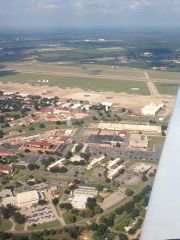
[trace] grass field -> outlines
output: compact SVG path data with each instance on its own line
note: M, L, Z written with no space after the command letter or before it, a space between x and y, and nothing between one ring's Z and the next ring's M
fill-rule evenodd
M32 230L39 230L51 228L58 227L59 226L60 228L60 222L57 220L47 223L41 224L34 227L30 227L27 229Z
M11 230L12 226L12 224L10 220L8 220L4 219L2 222L2 226L1 224L0 229L4 231L7 231Z
M169 84L159 83L155 83L156 87L157 87L158 91L160 94L171 95L177 95L178 90L180 86L180 85L176 84Z
M15 229L17 231L23 231L24 229L24 224L16 224Z
M23 73L19 73L13 75L0 77L0 81L7 82L28 83L34 84L38 83L38 80L48 79L49 81L49 85L64 87L68 87L73 88L77 87L83 89L90 89L98 91L106 91L121 92L125 92L131 94L150 95L149 90L146 83L145 82L141 82L128 80L118 80L108 79L94 78L72 77L48 75L36 74ZM137 89L138 90L133 90L133 88Z
M153 71L148 71L148 73L151 78L158 79L167 79L171 80L169 79L176 80L180 80L180 73L178 72L169 72Z

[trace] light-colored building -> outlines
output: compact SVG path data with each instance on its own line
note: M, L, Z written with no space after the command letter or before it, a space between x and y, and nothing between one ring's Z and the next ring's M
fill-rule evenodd
M9 197L13 196L13 194L11 190L9 189L5 189L1 191L0 194L1 199L2 198Z
M76 109L80 108L82 104L78 103L76 104L75 104L70 108L75 109Z
M138 174L143 174L148 172L152 167L152 165L151 164L139 163L140 164L136 164L135 167L134 165L132 170L134 170L132 171Z
M163 104L159 104L159 105L152 103L151 104L144 106L141 110L142 115L149 116L154 116L158 114L162 109L164 106Z
M80 162L81 160L85 160L79 155L75 155L69 159L69 161L74 162Z
M73 207L73 208L78 209L85 209L86 207L87 199L89 198L93 198L97 196L98 192L95 188L87 187L81 187L79 188L75 190L74 190L73 194L73 198L71 203Z
M30 206L34 204L37 204L40 198L40 197L39 193L35 190L33 190L31 191L19 193L15 196L7 197L2 199L2 204L5 206L9 204L15 205L16 206L20 208L21 208L25 206Z
M125 168L125 166L123 165L122 165L118 166L118 167L114 169L109 171L107 175L107 178L111 179L111 180L117 177Z
M142 131L146 132L161 133L161 126L153 126L148 124L146 125L142 124L142 125L135 124L131 124L115 123L106 123L102 122L100 123L99 123L97 127L100 129L104 129L118 131L124 130L131 131Z
M49 172L51 168L56 167L63 167L66 161L66 159L64 158L61 159L51 164L47 167L47 169Z
M107 166L108 170L111 170L116 168L122 161L120 158L116 158L115 160L109 161Z
M148 147L149 141L147 136L139 134L131 134L130 139L128 145L128 149L135 150L141 150L146 151Z
M105 159L105 156L101 156L100 158L96 158L91 161L87 167L88 170L92 169L93 166Z

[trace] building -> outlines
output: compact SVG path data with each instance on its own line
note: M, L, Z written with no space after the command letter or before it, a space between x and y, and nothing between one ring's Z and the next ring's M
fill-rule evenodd
M163 104L159 104L159 105L152 103L151 104L144 106L141 110L142 115L149 116L155 116L161 111L164 106Z
M148 137L140 134L131 134L130 139L128 145L128 149L133 150L139 150L146 151L148 147L149 142Z
M134 165L132 170L134 170L132 171L138 174L144 174L148 172L152 167L152 165L151 164L139 163L140 164L136 164L135 167Z
M180 151L179 147L180 139L180 90L179 90L176 102L172 116L169 125L166 139L160 160L159 165L155 179L149 202L147 211L142 229L140 240L159 240L172 239L176 240L180 239L180 229L179 225L180 221L180 176L179 172L180 166Z
M11 157L16 156L16 151L6 150L0 150L0 156L3 157L10 157L13 156Z
M28 147L36 148L45 149L51 149L53 146L53 144L46 141L29 141L27 144Z
M13 171L13 166L7 165L9 166L0 166L0 173L9 174Z
M122 160L119 158L114 159L116 160L109 161L107 166L108 170L110 170L115 169L121 162L122 164Z
M111 180L117 177L120 173L124 171L125 167L124 165L121 165L116 168L109 171L108 170L107 178L111 179Z
M49 172L52 168L57 167L63 167L65 165L66 159L64 158L61 159L51 164L47 167L47 169Z
M118 131L124 130L131 131L141 131L155 133L161 133L161 126L154 126L147 124L148 125L141 124L143 125L131 124L115 123L106 123L102 122L98 124L98 128L101 129L113 130Z
M92 169L95 164L96 166L96 164L101 162L101 161L105 159L105 156L101 156L100 158L96 158L91 161L87 167L88 170Z
M98 192L95 188L91 187L81 187L79 188L75 190L74 190L73 194L73 198L71 203L73 207L73 208L78 209L85 209L86 207L87 199L89 198L93 198L97 196Z
M1 199L2 198L9 197L13 196L13 194L11 190L9 189L5 189L1 191L0 194Z
M15 196L13 196L7 197L2 199L2 205L4 206L8 206L6 205L10 204L14 205L20 208L22 208L28 206L32 206L33 204L37 204L40 198L40 193L35 190L33 190L31 191L19 193Z

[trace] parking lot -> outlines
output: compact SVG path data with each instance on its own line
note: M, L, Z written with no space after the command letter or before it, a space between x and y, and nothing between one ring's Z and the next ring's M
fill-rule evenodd
M50 222L56 220L56 218L54 214L53 210L50 205L46 205L44 206L36 206L27 207L23 208L22 213L23 214L27 217L27 223L26 221L27 226L31 226L35 224L37 224L36 225L45 223Z

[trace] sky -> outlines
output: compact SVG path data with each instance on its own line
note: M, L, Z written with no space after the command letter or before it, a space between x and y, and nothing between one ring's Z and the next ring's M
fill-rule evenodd
M95 28L103 27L104 28L133 27L162 27L160 26L175 27L180 26L180 0L0 0L0 28L21 28L25 29L32 28Z

